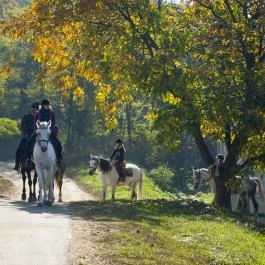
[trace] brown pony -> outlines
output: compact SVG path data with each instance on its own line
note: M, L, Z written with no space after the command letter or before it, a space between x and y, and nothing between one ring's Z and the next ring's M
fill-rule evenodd
M55 183L58 188L59 188L59 197L58 202L62 202L62 188L63 178L65 171L65 163L63 162L61 162L59 166L57 166L54 178L55 178Z

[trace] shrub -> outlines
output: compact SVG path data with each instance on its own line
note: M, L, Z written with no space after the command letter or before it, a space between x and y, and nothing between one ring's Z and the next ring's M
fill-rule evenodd
M150 171L149 174L150 178L152 178L156 185L158 185L161 189L165 191L169 191L173 189L173 181L175 174L171 169L164 165L162 165Z
M13 137L19 135L20 132L18 126L17 122L13 120L6 118L0 118L0 140L12 138Z

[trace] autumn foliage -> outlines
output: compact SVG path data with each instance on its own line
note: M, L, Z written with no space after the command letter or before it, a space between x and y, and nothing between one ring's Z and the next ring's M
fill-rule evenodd
M153 111L148 118L160 132L160 138L171 147L177 147L184 132L193 135L206 165L212 164L213 158L205 143L205 138L225 142L228 152L226 163L226 175L233 176L241 170L242 166L235 164L238 158L243 157L245 162L261 166L265 160L264 136L265 116L264 70L265 52L265 1L234 1L230 0L214 1L203 0L185 1L181 3L159 1L159 5L154 1L140 0L134 1L108 0L87 1L83 0L71 1L39 0L32 3L31 7L18 17L14 17L10 23L2 24L2 34L8 34L14 40L25 40L32 45L32 55L42 66L42 74L38 79L47 87L52 86L59 90L64 97L71 95L78 99L83 96L84 90L88 83L97 87L97 101L106 118L106 123L110 129L118 125L116 117L121 105L133 102L133 95L140 94L148 95L153 102Z

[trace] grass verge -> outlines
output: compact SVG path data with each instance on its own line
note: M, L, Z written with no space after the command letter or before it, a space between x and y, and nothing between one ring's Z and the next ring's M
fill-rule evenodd
M100 246L101 251L95 251L95 255L102 256L102 261L108 257L108 264L146 265L209 264L236 265L247 264L265 265L265 228L237 214L219 211L202 201L210 201L212 196L201 194L197 200L187 198L174 200L172 195L164 193L155 186L149 178L145 177L144 182L144 200L133 202L126 200L130 195L126 188L117 188L117 195L118 201L102 203L98 202L84 202L72 203L73 215L82 221L82 236L85 243L95 241L95 245ZM77 176L76 179L86 190L100 196L101 186L97 175L89 176L85 169L71 169L71 175ZM86 238L85 231L91 231L91 225L97 232L89 233ZM91 247L81 258L91 255ZM90 264L85 259L80 264Z
M255 264L260 265L265 264L265 230L261 226L260 228L246 220L242 220L240 216L236 215L226 214L217 211L202 202L190 200L178 200L170 201L164 199L160 200L145 200L136 202L132 202L124 200L113 203L109 202L104 204L97 202L91 202L73 203L74 215L78 216L88 223L101 224L99 233L104 236L99 242L103 247L100 249L106 249L111 260L111 264L152 265L187 264L229 264L233 265L240 264ZM86 230L86 224L83 222L83 229ZM91 234L86 240L91 241ZM109 228L115 225L115 229ZM90 264L85 262L81 264ZM89 255L87 252L84 256Z

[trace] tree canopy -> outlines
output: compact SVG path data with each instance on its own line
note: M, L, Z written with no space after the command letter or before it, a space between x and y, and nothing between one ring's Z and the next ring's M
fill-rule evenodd
M32 47L32 54L42 67L39 80L44 87L57 87L63 97L78 100L84 96L87 87L96 88L96 100L104 114L107 126L112 129L118 125L117 117L124 105L130 105L139 94L149 97L152 108L147 117L158 131L159 138L173 148L178 146L184 133L193 135L205 163L209 166L213 161L213 157L209 150L205 140L209 139L225 142L228 152L225 164L226 175L233 176L241 170L242 166L236 163L240 156L245 162L260 166L264 165L265 152L264 137L264 110L265 95L264 90L265 32L265 5L263 0L244 0L236 1L228 0L216 1L200 0L177 2L138 0L134 1L108 0L86 1L82 0L70 1L41 0L33 2L29 9L2 26L2 33L8 34L15 40L25 39Z

